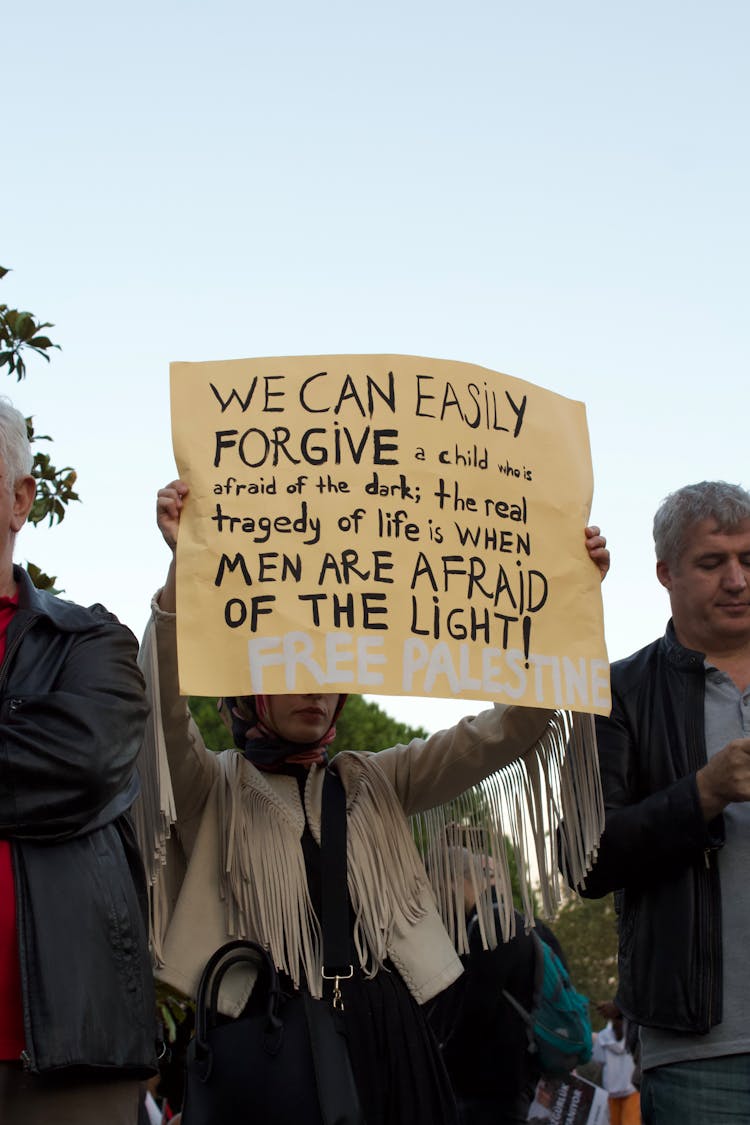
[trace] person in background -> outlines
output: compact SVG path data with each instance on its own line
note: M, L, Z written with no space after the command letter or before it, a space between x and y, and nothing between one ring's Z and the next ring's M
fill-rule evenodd
M745 1125L750 1119L750 982L746 954L750 901L747 875L750 857L750 492L724 481L705 481L678 489L664 500L653 519L657 578L669 594L672 616L664 636L612 666L612 716L596 720L606 824L596 861L582 892L595 898L614 890L619 916L619 982L616 1002L628 1020L641 1025L641 1111L646 1125Z
M439 994L427 1007L428 1019L438 1041L455 1092L461 1125L519 1125L525 1121L539 1074L530 1054L527 1025L502 993L507 989L526 1010L531 1010L534 991L536 956L535 944L530 934L525 932L523 916L516 911L514 937L504 942L497 919L498 942L494 949L484 948L477 918L477 892L479 867L493 864L491 857L477 855L465 847L453 847L450 861L461 884L469 939L469 952L461 958L465 972L452 986Z
M602 1065L602 1085L608 1094L610 1125L641 1125L640 1096L634 1084L635 1061L627 1045L624 1015L616 1009L603 1030L595 1034L592 1059Z
M148 938L146 881L128 812L138 789L134 763L142 742L147 707L134 636L100 605L84 608L35 589L26 571L12 564L15 539L25 522L36 495L25 418L4 398L0 400L0 1122L5 1125L136 1125L141 1080L156 1071L156 1013Z

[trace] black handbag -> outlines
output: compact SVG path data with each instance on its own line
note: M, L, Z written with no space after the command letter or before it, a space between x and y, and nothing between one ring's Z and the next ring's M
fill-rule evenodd
M339 981L351 974L348 900L346 880L346 823L345 792L338 776L328 769L324 781L321 838L322 923L325 977L333 980L333 1001L313 999L305 990L284 994L271 956L257 943L244 940L229 941L212 955L202 974L197 994L195 1034L187 1050L182 1125L360 1125L364 1124L350 1063L343 1023ZM246 1011L238 1019L224 1020L218 1014L218 997L222 978L231 967L249 960L259 968L257 980Z

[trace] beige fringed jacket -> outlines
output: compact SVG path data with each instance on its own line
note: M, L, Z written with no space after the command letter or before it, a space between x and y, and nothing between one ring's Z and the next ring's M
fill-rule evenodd
M302 808L297 781L290 776L260 772L234 749L217 755L207 750L177 686L175 619L155 604L142 649L142 664L152 702L155 736L142 769L144 796L135 816L152 882L153 946L161 981L192 996L207 958L228 939L239 936L258 940L297 982L303 972L313 993L320 979L321 941L319 924L309 900L301 842L306 817L313 836L319 843L323 769L310 769ZM388 957L418 1002L425 1002L454 981L462 971L455 945L447 933L406 818L449 802L484 778L523 758L543 745L554 717L548 710L496 706L428 738L374 753L338 753L334 760L347 794L349 892L355 916L354 943L363 971L374 974ZM236 1015L245 1004L253 982L239 971L222 995L222 1010Z

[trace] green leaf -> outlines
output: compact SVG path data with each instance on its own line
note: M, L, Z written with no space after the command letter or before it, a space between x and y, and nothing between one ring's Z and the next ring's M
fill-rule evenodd
M26 569L32 582L36 588L57 595L65 591L55 588L54 584L56 580L56 576L49 576L45 573L37 566L31 562L27 562Z
M157 980L155 984L156 990L157 1011L164 1027L167 1041L173 1044L177 1036L178 1026L184 1024L189 1017L192 1021L195 1006L193 1001L181 995L177 995L161 982Z
M26 344L37 331L37 325L31 313L25 311L19 314L16 326L16 333L23 342Z
M27 346L34 351L48 362L50 361L50 357L45 351L35 347L33 342L28 342Z

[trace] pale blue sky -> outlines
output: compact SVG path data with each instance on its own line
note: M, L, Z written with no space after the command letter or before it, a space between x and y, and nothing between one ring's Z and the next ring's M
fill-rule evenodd
M173 476L168 393L168 361L341 352L401 352L469 361L512 374L586 402L596 483L593 515L610 537L615 566L605 585L606 634L613 660L653 638L663 628L669 605L654 576L650 526L654 508L670 489L709 476L750 485L747 454L749 186L748 131L750 8L745 2L496 3L244 4L228 1L110 5L42 0L3 13L3 165L0 192L0 263L15 270L0 286L0 299L51 319L63 349L49 366L34 362L25 386L5 379L0 386L54 438L54 457L79 469L82 498L59 530L23 532L16 551L57 573L71 598L104 601L139 634L168 557L153 523L154 491ZM431 727L454 719L467 705L391 702L389 711Z

